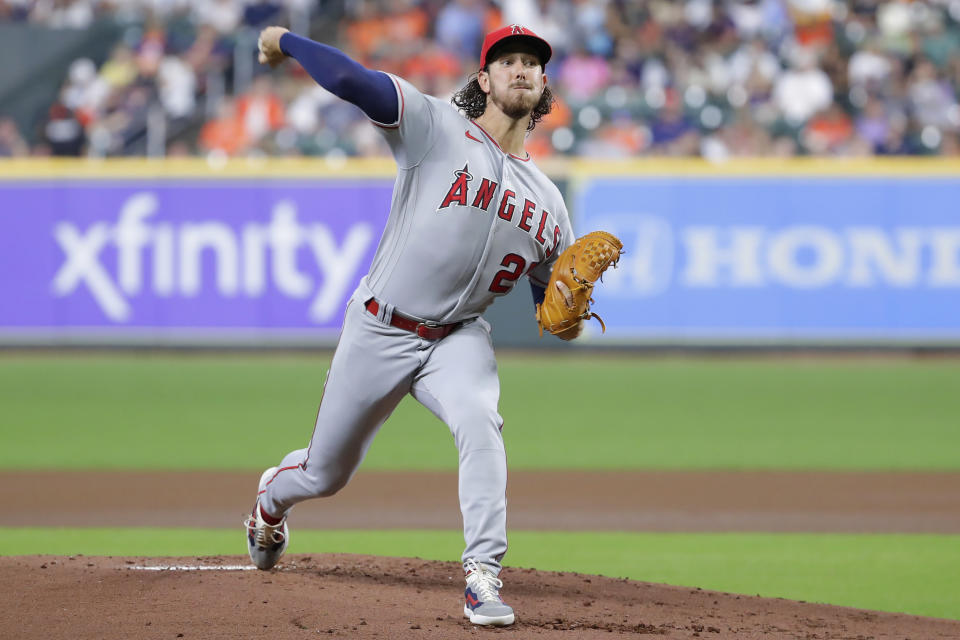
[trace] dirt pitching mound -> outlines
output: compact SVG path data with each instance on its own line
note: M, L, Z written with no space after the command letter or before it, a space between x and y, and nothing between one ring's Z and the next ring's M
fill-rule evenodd
M0 558L0 591L4 604L0 611L0 626L18 638L51 640L157 638L178 639L267 637L273 640L316 638L382 638L386 639L477 638L479 634L496 634L511 638L608 638L619 635L647 635L668 638L924 638L960 638L960 622L722 593L576 574L509 568L503 572L505 600L517 610L518 623L505 629L476 628L462 617L462 573L457 563L347 555L292 555L271 572L251 571L247 557L148 558L21 556Z

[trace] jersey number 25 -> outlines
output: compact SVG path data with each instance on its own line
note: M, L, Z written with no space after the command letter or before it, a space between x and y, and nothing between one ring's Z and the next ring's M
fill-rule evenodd
M508 293L512 287L514 282L520 278L525 272L526 262L522 257L514 253L510 253L505 256L500 263L505 269L499 271L494 277L489 287L489 291L495 293ZM536 267L538 263L534 261L526 271L531 270Z

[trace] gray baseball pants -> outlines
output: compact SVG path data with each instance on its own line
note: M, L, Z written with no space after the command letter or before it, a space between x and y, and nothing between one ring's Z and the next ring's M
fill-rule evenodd
M312 498L331 496L346 485L360 464L378 430L408 392L449 426L459 452L459 495L466 547L461 560L473 558L498 574L507 548L506 525L506 459L501 430L503 421L498 412L499 384L488 322L480 318L470 321L441 340L428 340L390 325L391 305L382 305L376 317L363 306L371 296L362 284L348 304L341 336L328 373L314 431L308 447L289 453L259 499L265 512L278 517L287 513L296 503Z

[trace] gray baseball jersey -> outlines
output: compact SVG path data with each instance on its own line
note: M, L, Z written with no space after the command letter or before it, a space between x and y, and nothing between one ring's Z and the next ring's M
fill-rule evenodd
M260 504L270 515L285 515L296 503L310 498L333 495L346 484L359 465L379 428L408 392L448 425L459 452L459 493L466 545L462 560L473 558L496 573L507 548L506 515L506 459L501 431L504 422L498 412L499 384L488 324L479 316L496 296L506 294L524 274L545 287L553 261L572 241L572 228L560 192L529 159L505 153L483 129L443 101L422 94L404 80L394 77L401 109L397 123L379 124L398 163L398 175L387 225L371 267L348 304L343 330L327 378L309 447L289 453L261 487ZM395 324L397 315L441 323L464 323L447 336L432 340Z
M422 94L405 80L394 77L401 107L398 122L381 128L398 163L398 172L389 219L367 279L374 294L389 301L405 313L440 322L453 322L480 315L496 296L506 294L523 274L545 287L553 259L572 242L572 231L566 207L558 188L528 159L505 153L479 125L464 118L450 103Z

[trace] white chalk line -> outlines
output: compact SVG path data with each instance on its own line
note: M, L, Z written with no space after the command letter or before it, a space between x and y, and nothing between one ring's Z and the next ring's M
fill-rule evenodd
M126 567L131 570L150 571L244 571L257 570L257 567L246 565L155 565L151 566L137 565Z

